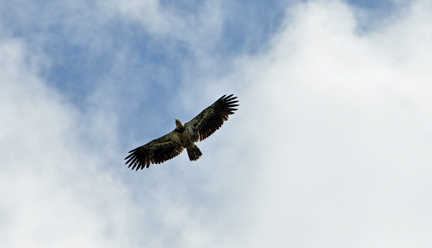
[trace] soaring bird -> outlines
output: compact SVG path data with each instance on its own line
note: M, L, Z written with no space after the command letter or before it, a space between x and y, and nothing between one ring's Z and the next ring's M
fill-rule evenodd
M227 121L229 116L233 114L237 110L235 107L239 106L237 98L232 95L224 95L215 102L190 121L184 124L180 120L175 119L176 128L171 132L144 145L130 151L128 156L125 158L126 162L132 170L139 169L149 168L151 164L160 164L177 156L186 148L190 161L195 161L199 159L202 154L200 150L195 144L195 142L204 140L211 135L223 125L224 121Z

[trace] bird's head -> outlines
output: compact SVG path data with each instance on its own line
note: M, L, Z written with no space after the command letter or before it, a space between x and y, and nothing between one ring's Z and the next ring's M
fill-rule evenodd
M184 125L180 120L176 119L175 118L176 127L179 128L179 129L184 127Z

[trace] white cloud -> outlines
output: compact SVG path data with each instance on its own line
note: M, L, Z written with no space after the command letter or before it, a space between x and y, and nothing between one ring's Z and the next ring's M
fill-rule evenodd
M432 240L426 235L431 229L432 220L426 209L432 205L428 195L431 186L426 176L430 173L432 138L428 127L431 123L431 72L426 68L432 58L428 52L432 36L427 27L431 27L432 21L428 14L431 5L424 1L414 4L407 15L398 18L396 23L377 29L371 33L358 34L352 9L338 2L319 1L302 4L290 11L291 17L286 29L273 40L273 47L269 53L253 59L246 70L247 79L253 82L242 102L241 111L249 111L243 114L246 132L260 142L250 155L259 161L259 175L255 216L256 220L250 246L295 247L390 247L430 246Z
M209 140L198 144L205 155L197 162L189 163L185 154L168 163L138 172L129 172L122 164L118 135L128 131L118 129L117 108L121 107L113 85L109 84L94 93L84 113L80 113L40 77L41 71L49 70L50 60L26 40L2 38L0 48L0 106L4 106L0 112L0 247L13 247L214 247L429 247L432 242L429 234L432 228L430 212L432 202L429 198L432 155L430 80L431 9L429 1L418 1L408 10L391 17L368 32L359 32L355 10L337 1L315 1L295 6L288 10L284 25L265 50L254 56L245 56L232 62L234 73L222 79L212 71L205 82L201 76L194 80L195 68L185 67L190 78L183 86L204 85L209 90L194 103L189 99L179 104L194 114L219 96L218 92L239 94L240 110ZM187 42L204 62L217 66L204 52L212 45L211 38L218 38L223 16L217 2L211 2L203 7L203 14L193 17L181 16L171 9L164 9L155 1L100 2L108 16L102 24L117 15L141 23L154 35L164 35ZM98 22L68 34L91 34L99 42L110 37L104 33L94 32ZM118 61L127 61L126 48L119 53ZM101 19L83 12L84 21ZM77 37L78 42L85 47L86 37ZM120 64L114 73L128 69ZM81 20L76 16L70 20Z
M101 8L112 17L117 17L128 22L137 23L141 25L150 33L157 37L164 37L170 39L178 39L178 42L185 42L187 46L193 46L191 50L199 54L203 49L207 49L216 42L213 40L218 38L220 34L223 22L221 10L220 1L206 1L202 4L198 4L197 13L190 13L187 11L170 7L168 2L167 6L162 6L159 0L145 0L135 1L127 0L125 1L104 1L100 2ZM192 3L185 3L186 5Z
M0 79L1 85L0 100L3 107L0 116L0 154L1 158L0 189L0 215L2 220L0 225L1 247L117 247L130 242L123 236L128 229L126 224L134 220L127 214L135 208L129 206L129 194L123 185L108 172L98 171L102 165L111 161L109 155L105 158L95 154L96 148L86 150L87 146L80 146L80 142L86 141L82 137L89 132L98 135L97 128L83 128L78 113L62 99L58 93L48 88L38 76L38 68L33 68L32 64L33 56L19 40L10 40L0 45ZM99 145L99 149L106 150Z

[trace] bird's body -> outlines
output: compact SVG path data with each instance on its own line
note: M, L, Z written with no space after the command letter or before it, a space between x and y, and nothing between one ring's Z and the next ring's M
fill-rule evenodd
M191 138L192 136L193 131L191 127L192 126L186 126L177 119L176 120L176 128L174 131L178 138L182 146L187 149L188 154L190 161L196 161L202 154L198 147L195 145Z
M222 126L224 121L228 120L228 116L232 114L238 109L233 108L238 106L236 98L231 95L228 96L224 95L194 118L190 121L184 124L180 120L176 119L176 128L171 132L142 146L130 151L128 156L125 159L132 169L139 169L148 168L152 164L157 164L162 163L177 156L185 149L187 150L190 161L197 161L202 154L200 150L196 145L195 142L204 140L212 134Z

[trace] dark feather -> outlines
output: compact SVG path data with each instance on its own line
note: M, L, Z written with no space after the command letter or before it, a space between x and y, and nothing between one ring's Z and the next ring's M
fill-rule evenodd
M173 132L152 141L142 146L130 151L128 156L125 158L126 162L132 170L136 169L136 170L140 169L149 168L151 164L159 164L171 159L175 157L181 153L184 149L179 140L177 135L173 130Z
M233 94L227 96L225 95L220 98L214 103L203 111L189 122L185 124L186 128L192 128L192 133L191 138L193 142L200 141L204 140L211 135L223 125L224 121L228 120L229 115L232 115L237 110L235 107L239 106L238 102L237 97L233 97Z

